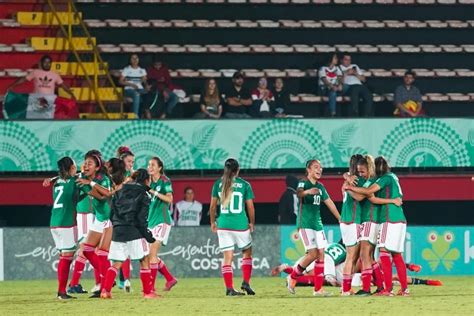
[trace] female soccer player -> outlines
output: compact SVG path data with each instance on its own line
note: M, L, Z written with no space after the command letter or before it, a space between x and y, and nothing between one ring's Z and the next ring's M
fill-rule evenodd
M77 168L74 161L69 157L63 157L57 162L59 174L59 177L53 186L53 200L54 202L52 210L50 223L51 231L56 247L60 253L58 268L58 289L57 298L61 300L76 298L66 294L66 287L68 279L70 267L77 245L77 232L75 208L75 200L77 197L76 174Z
M344 296L351 294L351 286L354 270L354 266L358 258L359 246L359 231L361 220L361 208L360 203L349 194L343 190L343 202L341 214L340 229L343 242L346 246L346 254L343 275L343 279L341 295ZM349 166L349 176L358 176L357 169L357 163L363 156L359 154L351 156ZM362 178L357 181L357 186L362 186L364 181Z
M402 254L404 250L404 246L406 231L406 219L401 204L387 204L382 207L380 217L381 226L377 242L380 252L380 259L382 266L385 289L380 295L392 296L392 269L391 256L395 265L401 286L398 295L404 296L408 296L409 292L407 284L407 277L406 266ZM358 188L353 186L349 186L350 190L360 194L371 195L380 191L382 197L386 199L397 199L401 200L403 196L398 177L390 171L390 166L383 156L375 158L375 168L378 179L371 185L367 188Z
M322 289L324 277L324 250L328 244L324 233L323 226L320 214L320 206L321 200L326 205L337 220L340 221L340 215L334 203L329 196L325 188L319 181L322 175L323 168L318 160L312 159L307 162L306 167L306 177L300 180L298 184L297 194L299 199L299 210L297 218L297 226L307 254L290 276L288 279L288 289L291 294L295 294L296 279L302 275L306 268L310 263L315 262L314 269L314 296L327 296L331 294Z
M164 175L164 166L162 161L159 157L154 157L149 161L148 168L148 172L151 177L150 192L153 196L151 202L149 210L148 223L150 229L156 241L150 245L149 259L152 278L152 288L155 293L155 284L157 272L163 275L166 280L164 291L170 291L172 287L176 285L177 280L169 271L163 260L158 257L158 255L161 245L166 246L169 236L171 228L171 216L169 211L170 205L173 200L173 191L170 179Z
M250 285L250 281L252 270L252 239L251 234L254 230L255 218L255 213L253 201L254 195L250 184L238 176L240 170L239 165L237 160L230 158L225 161L223 176L219 179L215 181L212 190L210 209L210 220L212 232L217 233L219 246L224 256L224 260L222 264L222 273L226 289L226 296L239 296L245 293L235 291L233 284L233 275L232 264L235 245L242 251L242 267L243 281L241 287L248 295L256 295ZM216 221L216 212L218 203L220 206L220 213ZM249 213L247 218L246 210Z
M151 283L151 273L149 268L148 255L149 250L147 241L153 244L155 240L149 230L147 221L149 208L151 197L148 192L150 180L147 170L143 169L139 169L131 176L132 182L123 185L122 189L116 192L112 200L111 220L113 225L113 231L112 242L110 248L110 258L114 264L108 269L101 294L101 298L107 299L112 298L111 294L111 290L119 268L121 267L123 262L129 258L140 261L140 276L143 288L143 297L148 299L160 297L152 292Z
M130 148L126 146L120 146L117 150L117 158L121 159L125 164L126 170L125 179L125 183L131 180L130 178L134 171L134 162L135 158ZM131 266L130 259L128 259L123 262L121 267L119 277L120 275L120 281L119 288L124 289L127 293L131 293L131 284L130 280L131 274Z

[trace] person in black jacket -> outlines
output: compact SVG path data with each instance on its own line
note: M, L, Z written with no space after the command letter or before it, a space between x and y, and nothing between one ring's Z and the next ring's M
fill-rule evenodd
M296 188L298 183L298 179L295 176L289 175L286 178L286 183L287 187L285 191L282 195L279 201L279 216L278 214L280 224L296 224L296 217L298 201L296 194Z
M151 291L151 274L147 257L148 253L148 243L153 243L155 240L148 228L148 211L151 198L150 194L148 193L150 180L147 170L143 169L138 169L132 176L132 182L124 184L120 190L116 191L112 199L111 206L111 219L113 227L112 241L110 249L109 258L114 264L108 269L100 298L111 298L111 290L118 271L122 264L129 256L131 260L140 260L140 277L142 282L144 298L155 298L159 296Z

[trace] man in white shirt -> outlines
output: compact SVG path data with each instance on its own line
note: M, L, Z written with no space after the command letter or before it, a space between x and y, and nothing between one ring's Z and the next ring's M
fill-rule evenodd
M194 190L190 187L186 187L184 191L185 196L183 200L176 203L173 217L176 225L179 226L199 226L202 216L202 204L199 202L194 200Z
M147 93L150 89L150 88L147 82L147 75L146 70L139 66L139 59L137 54L132 54L130 57L130 61L129 65L122 70L120 79L120 83L124 88L124 92L125 96L131 98L133 101L132 106L132 110L136 115L138 119L140 114L141 95Z
M371 93L365 84L366 79L361 69L356 64L352 64L351 56L345 52L342 57L341 63L339 67L343 75L343 93L350 96L351 102L351 115L354 116L367 116L365 117L373 116L373 101ZM359 104L362 99L362 103L363 113L359 109Z

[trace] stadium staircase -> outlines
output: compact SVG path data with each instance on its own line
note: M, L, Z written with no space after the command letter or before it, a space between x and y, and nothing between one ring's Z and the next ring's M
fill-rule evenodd
M107 63L103 61L96 45L96 41L90 34L82 19L82 13L77 11L73 1L58 1L47 0L43 1L8 1L0 2L0 30L1 34L0 53L0 93L5 92L6 88L18 78L26 75L29 69L36 67L41 57L46 53L53 58L52 70L59 73L71 88L78 102L79 111L82 118L134 118L133 113L124 113L123 105L122 88L117 87L109 73ZM27 93L32 91L32 83L20 87L15 91ZM58 95L68 97L67 93L60 90Z

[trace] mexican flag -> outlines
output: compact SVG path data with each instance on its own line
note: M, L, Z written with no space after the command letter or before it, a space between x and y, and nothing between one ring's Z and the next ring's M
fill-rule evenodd
M25 94L9 92L4 96L3 109L3 115L5 119L75 119L79 117L78 109L74 100L61 97L55 95Z

